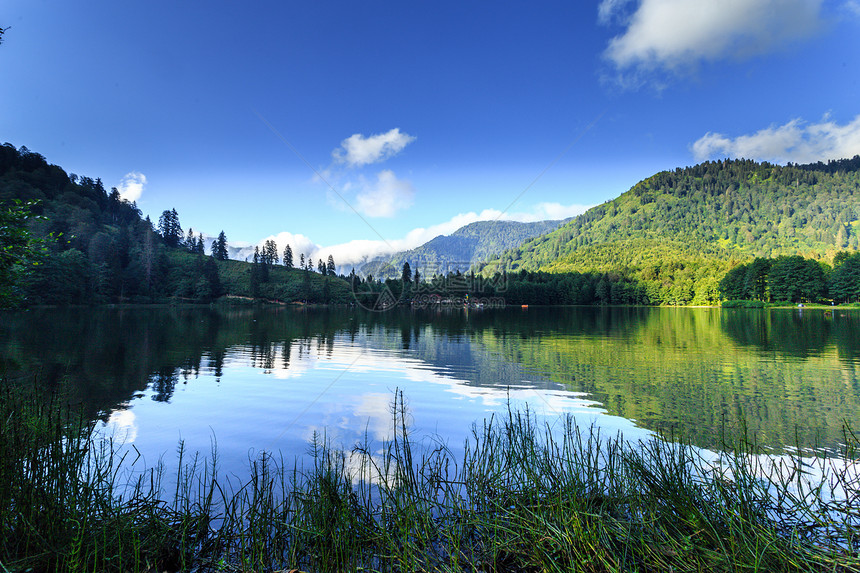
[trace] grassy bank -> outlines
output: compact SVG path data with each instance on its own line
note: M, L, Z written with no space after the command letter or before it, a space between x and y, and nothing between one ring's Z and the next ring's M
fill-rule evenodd
M316 571L859 571L860 487L847 471L833 473L831 485L845 489L847 502L830 502L825 488L796 489L803 474L789 471L765 471L745 443L716 471L691 448L657 440L644 444L631 444L576 427L570 419L558 420L552 430L537 424L529 412L515 412L479 423L463 449L411 442L401 401L394 403L394 440L385 444L366 444L348 453L329 449L323 437L313 443L308 463L288 464L268 453L250 462L246 481L218 475L216 451L207 461L180 452L179 471L168 480L159 468L125 473L134 460L112 456L114 448L94 435L92 424L75 416L55 392L45 397L6 385L0 400L0 519L3 531L0 562L9 571L277 571L295 569ZM849 434L846 457L854 459L856 439Z

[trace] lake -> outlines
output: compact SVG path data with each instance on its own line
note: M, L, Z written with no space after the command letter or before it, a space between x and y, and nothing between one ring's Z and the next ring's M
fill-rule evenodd
M11 380L66 387L106 435L110 435L150 466L175 459L180 440L188 451L207 455L216 441L220 468L239 475L260 451L279 451L287 460L303 457L315 436L347 449L367 438L377 443L391 436L394 392L403 391L412 436L419 440L447 442L456 453L476 422L507 411L508 404L529 410L551 423L568 413L580 424L635 440L661 432L714 450L746 433L761 446L776 452L796 446L828 451L842 444L844 422L860 427L860 311L634 308L538 308L363 311L343 308L230 308L50 309L0 313L0 372Z

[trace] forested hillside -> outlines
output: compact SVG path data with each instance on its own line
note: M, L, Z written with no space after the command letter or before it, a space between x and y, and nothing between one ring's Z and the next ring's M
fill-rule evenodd
M347 302L352 300L349 283L341 278L304 269L275 268L273 259L252 264L227 260L227 241L223 232L209 249L215 256L206 256L202 235L184 234L176 210L164 210L157 227L132 203L122 199L117 189L106 190L100 179L66 173L61 167L50 164L40 154L8 144L0 145L0 255L0 306L43 304L82 304L123 302L146 303L173 301L208 302L225 295L286 301Z
M799 255L829 262L838 250L857 250L860 245L860 155L851 159L814 164L780 166L746 160L717 161L657 174L639 183L618 198L594 208L544 236L538 237L504 253L499 259L483 267L484 275L500 270L541 270L551 272L604 272L650 286L687 303L714 302L712 295L719 280L731 267L754 258Z
M456 272L465 272L475 263L483 262L498 256L506 250L520 245L529 239L550 232L566 221L552 220L529 223L496 220L494 221L478 221L462 227L448 236L440 235L417 248L372 260L362 266L360 270L363 275L381 278L390 278L399 277L404 263L408 262L412 268L420 271L424 274Z

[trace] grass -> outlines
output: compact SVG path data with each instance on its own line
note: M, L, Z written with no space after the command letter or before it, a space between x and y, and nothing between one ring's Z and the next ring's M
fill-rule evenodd
M368 441L349 452L332 450L322 436L312 442L308 465L286 463L269 452L249 462L248 478L241 482L217 475L217 449L208 460L186 454L181 446L179 469L168 486L162 468L150 468L131 479L125 469L134 461L121 459L112 445L93 434L94 425L76 415L55 392L43 397L5 384L0 397L0 522L2 526L0 570L17 571L436 571L860 571L860 488L849 467L832 462L829 486L843 489L844 500L829 500L826 487L806 486L799 459L776 472L743 441L717 467L690 446L657 439L635 444L577 427L569 417L557 420L554 426L541 426L528 411L515 411L478 423L461 452L438 443L417 445L409 434L401 396L394 400L395 431L389 443L373 445ZM855 460L857 439L847 431L844 459Z

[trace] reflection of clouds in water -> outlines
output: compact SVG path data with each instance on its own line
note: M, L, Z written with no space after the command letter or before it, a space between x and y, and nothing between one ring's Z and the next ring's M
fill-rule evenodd
M138 430L136 416L134 412L128 409L121 409L112 411L107 422L102 423L99 432L103 437L112 439L117 445L130 444L137 440Z
M588 399L586 393L543 389L535 382L533 388L523 387L512 388L470 385L468 381L443 373L420 359L404 356L397 350L373 349L353 344L337 344L323 352L317 350L316 338L293 344L289 365L277 360L269 373L277 379L299 379L312 372L321 373L331 371L333 377L342 375L344 384L379 373L386 382L391 382L389 374L394 374L405 382L435 386L447 394L449 399L466 400L475 405L475 420L463 420L466 427L488 413L504 411L509 402L515 411L527 407L535 414L551 418L571 414L582 427L597 425L614 433L621 432L629 436L643 437L650 434L627 419L608 415L600 402ZM323 436L345 447L343 440L365 435L374 440L383 441L391 438L393 393L360 393L353 387L349 394L336 401L326 400L313 423L306 425L302 434L305 440L312 440L314 435ZM414 392L408 387L403 388L407 402L416 405L426 391ZM440 408L438 397L429 410ZM278 355L287 350L282 345L275 349ZM327 392L338 392L336 385Z
M366 420L366 429L368 436L376 440L382 441L391 439L393 430L392 395L387 393L368 393L358 397L359 402L353 409L353 415L358 417L362 420Z
M434 443L457 444L469 438L474 423L506 413L508 403L513 410L521 412L528 408L542 426L544 420L554 428L563 426L563 416L571 415L580 427L598 426L607 436L622 433L627 438L637 439L651 434L628 420L608 415L600 403L590 399L587 394L567 391L563 385L544 380L523 380L521 374L509 381L517 387L481 385L424 360L414 353L405 353L398 348L370 348L368 339L350 340L346 337L334 337L334 344L323 344L321 337L272 344L262 349L236 348L228 352L225 362L229 370L250 365L257 375L290 382L289 386L258 386L257 396L270 400L283 399L278 389L288 389L292 405L299 417L284 426L291 436L285 440L309 444L315 440L350 455L345 464L357 472L363 462L379 461L385 443L393 439L395 387L403 392L406 405L406 424L417 433L411 437L429 447ZM353 449L357 446L369 446L371 458L363 460ZM264 355L268 357L264 367L258 358ZM246 391L253 386L241 384ZM282 438L275 435L275 445ZM231 377L225 370L225 380Z
M386 393L353 394L340 402L329 404L324 414L318 423L307 426L303 434L305 441L312 441L315 436L320 437L324 436L337 447L352 447L343 441L350 436L360 442L366 434L368 440L382 443L393 437L393 420L392 407L394 395Z

